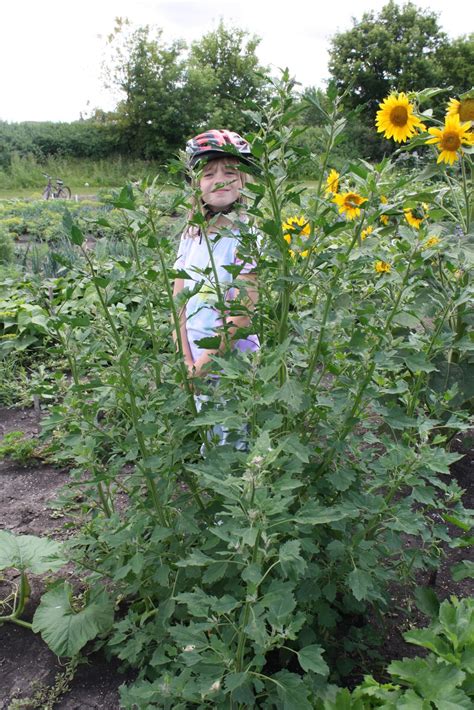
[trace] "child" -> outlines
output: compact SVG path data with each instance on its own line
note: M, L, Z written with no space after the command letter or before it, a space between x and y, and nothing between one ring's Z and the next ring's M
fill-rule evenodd
M245 338L236 338L236 330L250 326L250 313L258 297L254 262L244 262L240 256L240 225L247 222L244 200L241 192L248 178L246 173L239 171L240 162L248 163L251 154L249 144L239 134L226 130L210 130L188 141L186 149L189 170L195 175L194 180L198 195L191 219L199 213L205 218L205 228L188 226L181 238L175 268L185 271L190 278L176 278L174 286L174 297L186 287L191 294L180 313L180 333L185 363L191 377L202 376L210 366L212 356L224 352L227 346L244 351L259 349L259 342L256 335L250 335ZM235 299L237 289L232 284L235 277L224 267L238 264L241 268L238 278L244 288L243 308L219 310L216 306L220 299L229 303ZM213 349L201 348L199 340L220 335L220 343ZM198 396L196 401L199 410L202 404ZM225 151L225 147L230 148L232 152Z
M223 352L226 345L224 333L224 319L228 338L232 346L242 350L258 350L259 344L256 335L250 335L246 339L232 340L237 329L248 327L250 323L249 314L226 316L214 307L220 291L228 302L235 297L235 289L231 288L233 277L224 266L241 265L239 280L244 278L249 308L255 304L258 294L256 284L254 263L244 263L239 256L239 228L235 221L245 222L246 218L241 191L247 180L247 174L238 170L240 161L247 162L251 154L249 144L236 133L226 130L210 130L188 141L187 151L189 169L199 169L199 196L195 211L203 214L207 223L204 236L202 228L188 227L182 236L174 269L183 269L189 275L189 279L177 278L174 285L174 297L184 288L195 289L197 284L201 284L199 290L190 297L181 312L181 336L185 361L191 377L202 375L212 355ZM200 348L198 341L202 338L221 335L221 344L214 350ZM222 150L225 145L235 148L235 154ZM218 277L218 285L214 283L214 266Z

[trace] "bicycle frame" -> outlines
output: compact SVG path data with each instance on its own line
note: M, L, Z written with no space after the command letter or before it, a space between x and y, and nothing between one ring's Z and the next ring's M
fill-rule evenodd
M56 179L56 188L53 188L52 177L46 174L43 174L48 181L46 186L43 191L42 195L44 199L69 199L71 196L71 192L69 188L65 186L63 181L59 179Z

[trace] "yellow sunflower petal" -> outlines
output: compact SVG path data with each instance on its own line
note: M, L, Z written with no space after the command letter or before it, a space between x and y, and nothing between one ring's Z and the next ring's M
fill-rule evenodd
M414 107L409 101L405 93L402 92L398 94L392 94L379 104L379 110L376 115L376 121L377 131L383 133L385 138L392 138L397 142L405 142L415 134L417 130L425 130L425 126L421 121L414 113Z
M472 145L472 136L469 132L470 122L461 123L459 114L446 115L444 127L442 129L436 128L430 128L428 132L434 137L425 140L427 144L435 144L440 152L437 162L444 162L448 164L452 164L458 159L464 145Z
M474 122L474 97L470 95L460 100L452 98L449 100L447 108L447 116L458 116L461 121L469 121Z
M333 202L338 205L340 213L345 215L348 220L352 220L360 215L360 206L367 201L367 199L354 192L336 194L332 201Z
M336 170L332 169L330 172L326 181L326 186L325 195L328 196L332 194L337 194L339 187L339 182L340 174Z

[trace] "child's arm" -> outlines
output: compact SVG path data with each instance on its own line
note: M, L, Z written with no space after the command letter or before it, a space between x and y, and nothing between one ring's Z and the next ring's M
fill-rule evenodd
M240 279L245 281L246 298L241 304L246 307L247 312L240 315L231 315L226 317L226 323L228 339L232 341L235 337L237 331L242 328L246 328L250 326L251 320L250 313L254 308L258 300L258 293L257 278L255 273L240 274ZM222 336L219 348L215 349L209 349L200 355L194 363L194 373L197 377L203 374L203 370L210 362L213 355L222 353L225 348L226 343L226 339Z
M186 326L186 309L184 305L179 312L180 324L180 333L184 359L188 371L192 374L193 367L194 363L187 335ZM174 284L173 295L174 299L184 288L184 279L180 278L176 278ZM177 350L178 348L178 339L176 331L173 326L173 340Z

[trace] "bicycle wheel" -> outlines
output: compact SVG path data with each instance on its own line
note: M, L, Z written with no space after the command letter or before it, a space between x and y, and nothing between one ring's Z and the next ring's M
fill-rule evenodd
M52 190L48 187L46 187L43 192L42 194L42 198L46 200L50 199L52 196Z
M71 190L66 186L62 186L57 192L56 197L59 199L70 199L71 197Z

